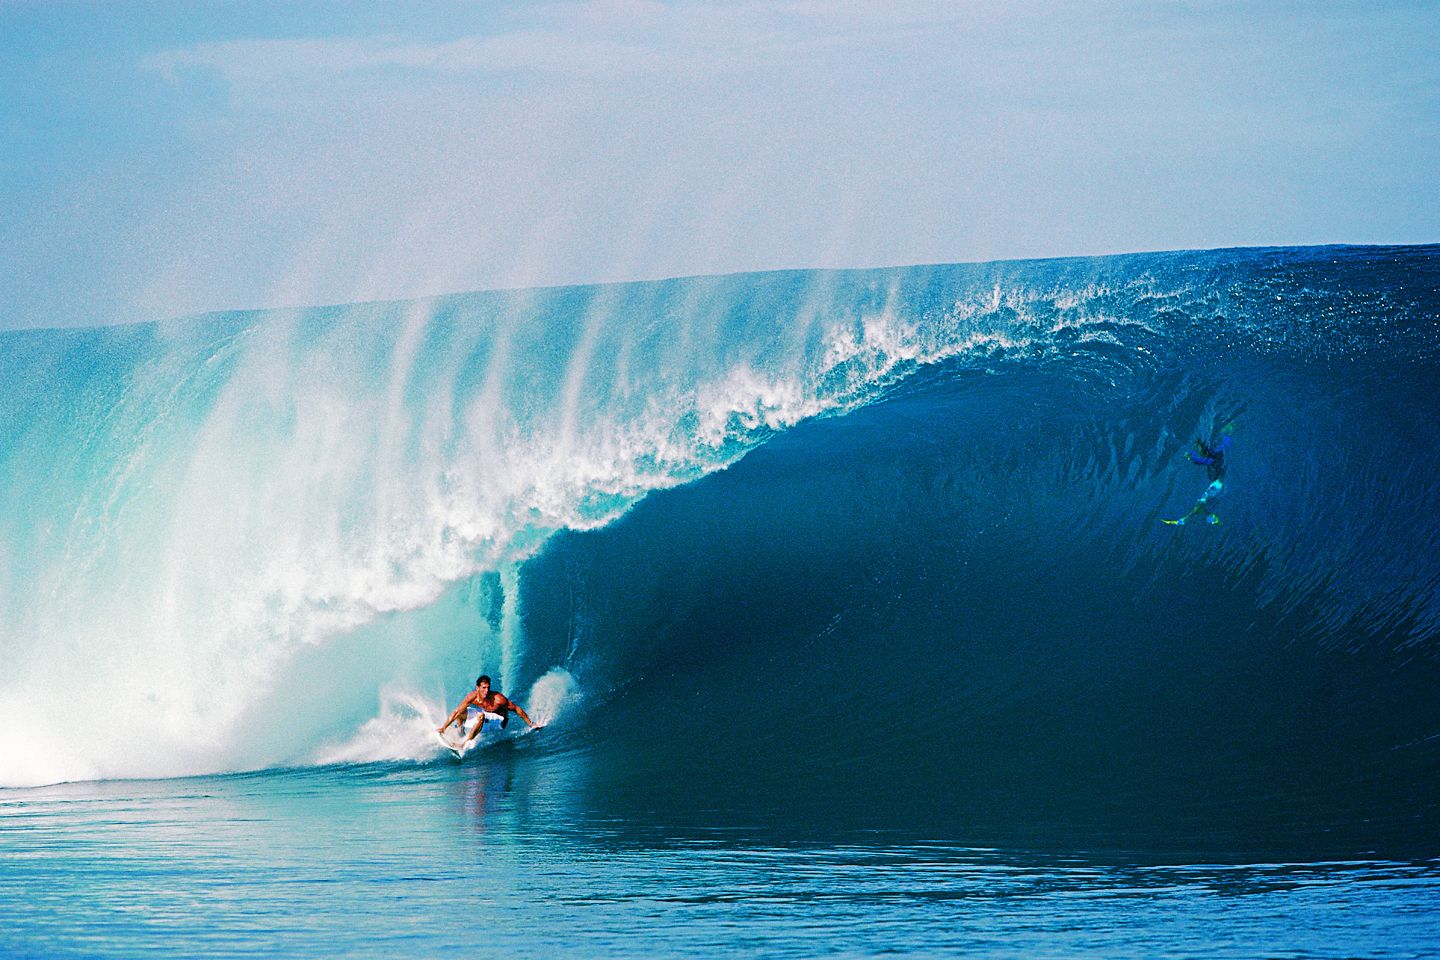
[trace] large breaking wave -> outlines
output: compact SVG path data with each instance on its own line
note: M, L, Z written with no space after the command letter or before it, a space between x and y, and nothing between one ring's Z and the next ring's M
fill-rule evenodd
M1055 806L1068 797L1309 799L1330 792L1430 803L1440 754L1437 600L1440 596L1440 455L1434 390L1440 383L1440 251L1432 247L1232 251L840 272L792 272L438 298L423 302L225 315L130 328L9 333L0 338L0 600L5 673L0 682L0 784L193 773L301 762L340 738L374 736L401 689L441 698L481 667L518 692L561 669L602 713L576 715L569 734L604 756L614 783L702 785L707 795L885 791L900 810L985 797ZM1221 525L1169 528L1206 483L1182 452L1229 424L1236 432Z

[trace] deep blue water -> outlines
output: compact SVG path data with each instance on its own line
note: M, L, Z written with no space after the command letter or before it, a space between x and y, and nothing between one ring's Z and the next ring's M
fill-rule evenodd
M1440 247L1252 250L867 271L780 273L200 318L121 329L0 334L0 942L12 956L438 955L483 942L544 955L871 955L887 951L1015 956L1439 956L1440 772ZM549 726L450 763L427 733L482 670ZM1233 437L1218 523L1170 527L1208 483L1184 452L1225 432Z

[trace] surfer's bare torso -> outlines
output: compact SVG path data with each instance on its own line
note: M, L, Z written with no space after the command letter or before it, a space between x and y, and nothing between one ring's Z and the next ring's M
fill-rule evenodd
M483 711L507 716L514 706L503 694L496 691L491 691L482 696L479 690L474 690L467 698L468 703Z

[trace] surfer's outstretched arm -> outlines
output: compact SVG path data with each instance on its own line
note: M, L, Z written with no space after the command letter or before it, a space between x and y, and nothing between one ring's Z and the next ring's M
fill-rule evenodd
M497 710L506 711L513 711L519 714L526 724L531 728L537 728L537 726L520 706L510 699L502 694L497 698Z
M469 694L451 714L443 725L437 729L437 733L443 734L448 727L463 715L471 700L471 696Z

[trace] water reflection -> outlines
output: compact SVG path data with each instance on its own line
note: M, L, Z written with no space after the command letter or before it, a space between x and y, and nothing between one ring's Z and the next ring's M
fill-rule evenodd
M824 953L959 952L975 955L1149 955L1157 944L1186 956L1427 954L1440 949L1432 912L1440 903L1440 862L1377 857L1265 859L1240 849L1219 857L1189 857L1162 845L1149 850L977 842L957 834L923 836L902 828L859 829L780 814L658 802L654 796L617 797L595 789L595 757L584 750L535 751L498 745L458 764L380 765L164 782L74 785L0 795L0 942L17 954L290 956L294 957L436 955L482 927L499 942L524 944L534 952L595 956L755 954L802 957Z
M452 789L458 796L458 805L462 819L477 836L486 833L490 820L500 817L513 808L512 795L515 785L515 769L513 764L489 760L474 764L453 782Z

